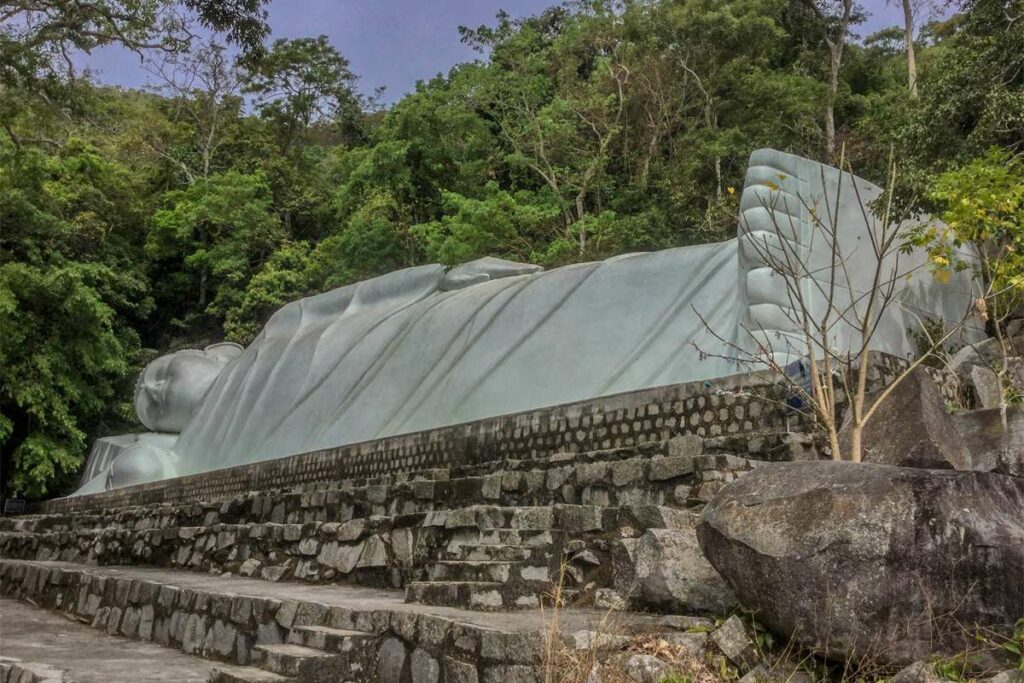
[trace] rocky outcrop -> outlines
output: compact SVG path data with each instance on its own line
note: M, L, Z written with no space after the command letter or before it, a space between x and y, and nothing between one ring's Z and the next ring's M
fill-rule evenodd
M881 464L909 467L969 469L969 459L953 423L941 392L924 367L918 367L899 383L878 407L862 431L863 461ZM842 451L849 452L850 432L848 424L839 434ZM877 398L877 393L866 396L866 405L872 405Z
M774 463L758 468L724 488L705 509L697 535L706 557L762 622L776 632L832 657L870 657L896 663L909 663L942 649L960 650L969 636L962 625L979 624L998 629L1024 615L1024 479L989 473L942 471L837 462Z

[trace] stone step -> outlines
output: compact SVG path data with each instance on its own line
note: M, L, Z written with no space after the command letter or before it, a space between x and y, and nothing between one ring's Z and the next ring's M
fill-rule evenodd
M247 666L234 666L223 665L214 667L208 679L208 683L284 683L297 680L293 677L284 676L255 667Z
M422 582L410 582L406 587L406 602L438 606L446 606L481 611L495 611L505 609L537 609L542 601L541 592L534 586L516 586L499 582L475 581L424 581Z
M338 669L338 663L342 658L338 655L321 650L291 643L256 644L252 649L252 665L285 676L300 677L303 681L326 680L332 672Z
M90 631L94 639L121 637L113 642L172 650L181 659L199 658L203 680L215 666L223 673L213 681L278 681L255 668L308 681L327 671L331 681L399 680L379 668L386 658L402 670L409 657L429 671L454 664L469 677L456 680L502 681L511 670L535 663L541 655L541 634L551 627L545 611L522 609L514 619L480 610L538 607L540 592L533 587L528 594L516 593L517 585L490 582L478 584L427 582L406 592L350 585L311 586L294 583L279 583L174 570L0 559L0 595L17 599L34 611L46 610L65 615L56 621ZM567 637L605 615L589 609L567 609L559 617L559 628ZM455 606L443 611L406 603L407 596L419 592L432 603ZM662 624L662 617L634 614L629 623Z
M546 564L550 562L553 554L549 548L545 546L504 545L465 543L449 543L444 546L439 554L439 560L511 561L532 564Z
M543 547L549 547L554 541L554 533L550 530L501 529L479 530L464 529L450 537L448 545L465 543L483 546L508 546L517 545L536 548Z
M496 561L475 561L445 560L428 564L426 570L429 581L487 582L532 584L543 590L547 588L551 582L549 566L527 566L520 562Z
M359 648L374 646L377 640L377 635L368 632L324 626L310 625L310 626L294 626L289 633L289 642L311 648L337 654L348 654Z
M342 580L396 588L408 581L422 579L426 564L432 561L497 561L547 565L559 559L567 538L585 542L614 540L623 534L637 535L647 528L692 528L696 519L693 512L653 505L610 507L561 504L545 508L480 505L419 515L361 518L339 523L276 524L214 524L208 527L168 527L135 531L119 528L44 533L12 532L0 533L0 555L10 558L112 564L143 564L217 574L228 573L274 581L297 580L319 583Z

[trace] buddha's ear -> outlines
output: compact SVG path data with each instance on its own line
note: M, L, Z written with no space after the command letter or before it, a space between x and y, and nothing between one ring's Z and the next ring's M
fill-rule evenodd
M241 355L244 349L241 345L233 342L222 342L206 346L204 351L222 361L227 362Z

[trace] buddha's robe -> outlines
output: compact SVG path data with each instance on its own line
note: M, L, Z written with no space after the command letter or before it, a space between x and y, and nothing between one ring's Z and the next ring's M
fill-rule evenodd
M711 329L732 334L737 326L736 241L639 254L484 282L451 292L437 289L444 270L436 265L407 269L289 304L273 316L257 339L221 374L174 448L181 475L632 390L735 373L728 361L703 357L699 350L718 347L696 310Z

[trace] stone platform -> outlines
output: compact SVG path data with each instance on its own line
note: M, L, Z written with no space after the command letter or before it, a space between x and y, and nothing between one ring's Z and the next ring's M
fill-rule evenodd
M216 664L150 643L109 636L65 616L38 609L27 603L9 599L0 600L0 683L20 683L28 671L33 683L60 683L71 680L81 683L203 683L208 680Z
M21 561L0 559L0 593L67 615L106 634L151 643L222 663L210 676L210 681L331 680L374 681L534 681L552 612L538 609L499 614L405 603L402 592L354 586L316 586L134 567L91 567L74 563ZM587 643L591 632L626 634L679 632L710 621L678 617L621 613L609 623L606 611L575 609L558 612L559 640ZM5 657L30 652L28 645L3 644ZM17 627L16 614L4 614L5 629ZM36 663L49 657L38 653Z

